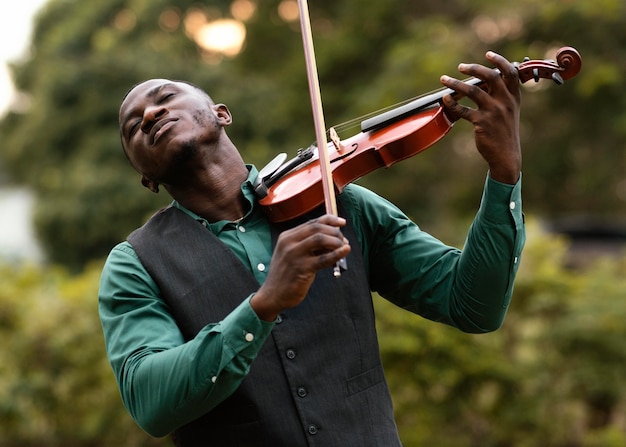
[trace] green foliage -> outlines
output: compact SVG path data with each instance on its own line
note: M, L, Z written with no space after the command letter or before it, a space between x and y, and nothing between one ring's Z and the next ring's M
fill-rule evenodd
M235 118L229 133L248 161L261 166L279 152L294 153L314 140L299 25L279 18L280 0L255 1L256 13L245 22L247 36L243 52L233 59L201 50L183 29L189 11L202 10L211 18L232 17L230 0L200 3L190 0L51 0L37 17L30 58L12 66L18 88L30 97L30 102L0 121L0 164L13 181L29 186L37 195L37 232L50 260L76 268L102 255L169 200L164 193L157 197L144 190L120 150L116 114L123 94L135 83L154 76L186 79L207 88L216 100L228 104ZM513 60L553 56L553 49L565 44L579 48L583 58L583 71L561 88L552 88L543 80L538 87L524 88L523 128L525 210L548 217L589 213L610 218L624 217L626 161L624 148L626 115L620 74L625 70L626 29L623 25L626 5L622 0L603 0L601 4L584 0L537 1L457 0L451 2L421 1L325 0L310 3L317 59L327 125L332 125L438 88L438 77L444 73L455 75L458 62L482 62L485 50L493 49ZM400 205L423 226L441 234L442 224L474 213L487 167L475 151L471 127L462 121L439 145L409 160L365 178L360 181ZM166 26L163 18L165 14L178 19Z
M106 356L97 311L96 296L101 265L91 265L82 275L72 276L61 269L0 265L0 383L0 447L75 447L124 445L150 447L169 445L167 441L157 441L149 438L136 427L124 410Z

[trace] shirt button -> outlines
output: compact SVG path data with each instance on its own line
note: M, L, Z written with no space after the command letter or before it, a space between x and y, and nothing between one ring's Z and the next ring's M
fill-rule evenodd
M509 207L512 211L513 210L516 208L516 204L513 200L512 202L510 202Z
M302 398L306 397L308 393L306 389L303 387L299 387L297 390L297 395L301 398Z
M279 324L283 322L283 318L282 315L279 314L276 318L275 321L276 324Z
M254 339L254 335L251 333L246 333L245 336L245 340L248 342L252 342Z
M518 257L516 257L518 256L514 257L514 264L517 264L518 261Z
M245 227L241 226L239 226L238 229L240 232L245 233L246 231Z
M263 272L264 272L266 268L265 264L261 263L260 262L257 266L258 271Z
M311 435L316 435L318 431L318 429L316 425L311 424L308 428L308 433Z
M217 376L213 376L211 379L212 384L213 383L216 383L217 379Z
M289 348L286 352L286 357L291 360L293 360L296 356L296 352L294 350L290 349Z

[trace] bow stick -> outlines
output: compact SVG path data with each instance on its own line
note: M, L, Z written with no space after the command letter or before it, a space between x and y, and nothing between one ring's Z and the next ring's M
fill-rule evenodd
M300 19L309 87L318 152L325 206L327 214L338 215L334 186L328 153L328 142L326 136L326 132L316 63L314 51L308 5L306 0L298 0ZM334 267L334 276L337 277L341 276L341 271L347 269L347 264L345 259L341 259Z

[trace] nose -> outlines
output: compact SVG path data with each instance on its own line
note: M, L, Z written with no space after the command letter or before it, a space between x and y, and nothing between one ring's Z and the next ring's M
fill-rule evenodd
M141 132L148 134L155 123L159 119L167 113L166 109L159 105L155 105L149 106L144 110L143 118L141 124Z

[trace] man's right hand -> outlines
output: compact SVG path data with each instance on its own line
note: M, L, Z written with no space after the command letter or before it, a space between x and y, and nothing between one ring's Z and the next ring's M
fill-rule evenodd
M281 311L294 307L303 301L314 279L317 272L325 268L331 268L339 261L347 256L350 251L349 243L340 230L346 223L345 219L328 214L280 233L271 261L268 276L264 283L250 301L251 306L262 320L273 321Z

